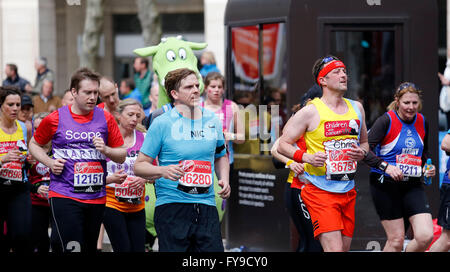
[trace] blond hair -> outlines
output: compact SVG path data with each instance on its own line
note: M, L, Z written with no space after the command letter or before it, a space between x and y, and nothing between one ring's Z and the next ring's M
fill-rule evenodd
M124 110L127 106L136 105L138 105L142 111L142 113L144 113L142 104L138 101L136 99L130 98L126 98L128 99L121 100L118 105L117 110L119 114L122 114ZM140 123L138 123L136 127L136 130L145 133L146 131L145 127ZM119 124L119 121L118 122Z
M422 94L422 90L418 89L415 84L410 82L402 82L398 87L396 92L394 96L394 100L388 105L387 110L392 110L397 111L399 106L398 105L399 101L403 95L409 92L410 93L417 94L419 97L419 104L418 111L421 111L422 107L422 98L421 100Z

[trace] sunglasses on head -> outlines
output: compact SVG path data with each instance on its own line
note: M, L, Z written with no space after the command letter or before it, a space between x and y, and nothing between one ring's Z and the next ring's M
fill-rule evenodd
M398 87L397 91L400 91L406 88L411 87L417 90L418 89L416 85L414 83L406 82L404 83L403 83Z
M325 64L334 60L334 58L330 56L323 58L321 62L321 65Z

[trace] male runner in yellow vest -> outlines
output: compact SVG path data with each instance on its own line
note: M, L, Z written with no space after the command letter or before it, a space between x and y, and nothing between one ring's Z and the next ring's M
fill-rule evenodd
M305 163L305 177L309 182L302 191L301 196L310 213L313 224L315 238L320 240L324 251L349 251L355 224L354 210L356 195L354 187L354 178L357 166L357 161L363 160L369 149L364 109L360 102L342 98L347 90L347 77L346 68L343 62L333 56L327 56L316 61L313 68L313 77L322 88L324 95L320 98L316 98L294 115L287 123L280 139L278 151L296 161ZM293 146L296 142L303 134L305 139L308 152L304 153Z

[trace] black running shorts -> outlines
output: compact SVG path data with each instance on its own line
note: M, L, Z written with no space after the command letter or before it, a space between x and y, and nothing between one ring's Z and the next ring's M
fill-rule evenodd
M422 183L414 181L415 182L395 181L385 177L383 183L379 182L380 175L371 171L370 178L370 189L372 197L377 213L381 220L391 220L403 218L408 218L414 215L422 213L431 213L430 208Z

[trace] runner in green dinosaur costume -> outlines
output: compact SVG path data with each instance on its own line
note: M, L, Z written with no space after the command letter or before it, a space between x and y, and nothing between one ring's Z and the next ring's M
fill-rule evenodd
M181 39L181 35L177 37L162 38L164 39L158 45L134 50L134 53L142 57L147 57L152 56L153 69L158 77L159 89L158 108L166 104L170 101L164 86L164 79L168 72L181 68L187 68L196 72L198 76L200 84L200 92L203 93L204 85L203 81L197 66L197 59L192 50L200 50L206 48L207 44L205 43L198 43L185 41Z

